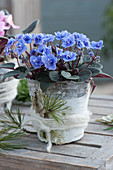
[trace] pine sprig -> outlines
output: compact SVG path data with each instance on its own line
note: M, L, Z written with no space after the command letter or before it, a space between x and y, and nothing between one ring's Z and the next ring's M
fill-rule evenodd
M7 130L10 129L8 130L13 129L17 129L15 130L20 129L22 128L22 124L24 120L24 114L23 116L18 108L17 111L17 117L13 115L15 114L12 113L12 111L6 110L5 112L6 116L0 116L1 120L0 119L0 123L3 125L1 126L5 128L6 126Z
M50 116L50 115L59 123L63 122L63 117L61 117L65 115L65 111L69 109L69 106L66 106L67 102L61 99L61 94L59 95L57 95L57 97L52 96L52 93L46 94L47 93L43 94L42 100L41 98L40 100L41 104L43 105L43 109L42 110L46 111L43 113L45 118L49 118Z
M0 118L1 127L0 134L0 155L3 151L4 150L20 149L25 148L24 144L22 142L22 144L16 141L20 139L21 139L24 134L25 134L23 129L22 128L23 123L24 119L24 114L23 116L18 108L17 113L17 117L11 112L13 111L6 110L6 115L4 116L1 115Z
M101 118L96 120L96 121L101 122L110 126L112 126L103 130L113 130L113 114L109 114L109 115L101 117Z

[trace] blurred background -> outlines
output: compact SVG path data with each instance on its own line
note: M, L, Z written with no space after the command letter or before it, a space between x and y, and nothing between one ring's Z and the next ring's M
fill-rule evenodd
M53 33L56 31L61 31L66 29L67 30L71 32L77 32L85 34L89 37L91 41L93 40L95 41L104 40L104 48L102 52L101 53L101 62L104 66L103 71L113 76L113 0L56 0L4 0L0 0L0 9L6 9L11 13L13 14L14 22L16 25L20 25L20 29L18 30L14 30L13 34L17 33L21 33L25 28L35 20L38 19L41 21L35 30L35 32L40 33L38 32ZM113 95L113 80L105 79L96 79L96 83L97 87L95 91L94 90L94 94L106 94Z

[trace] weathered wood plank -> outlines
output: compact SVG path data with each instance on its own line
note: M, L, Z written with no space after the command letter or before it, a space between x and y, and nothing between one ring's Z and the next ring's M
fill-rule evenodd
M110 142L106 145L102 145L104 146L102 147L96 152L91 155L90 158L94 159L98 158L99 159L105 160L106 162L106 170L109 169L107 170L112 170L113 168L113 140L109 141Z
M61 146L57 145L53 145L51 151L51 153L54 153L60 155L73 156L82 158L86 158L89 157L89 156L100 148L100 146L96 145L98 146L94 146L88 145L90 146L84 145L80 145L76 143L77 144L73 143L69 143L71 144L59 145ZM28 139L27 137L27 144L26 148L29 150L39 151L46 152L46 150L47 144L43 143L38 140L38 138L30 138Z
M96 134L109 136L113 136L113 131L108 131L110 130L106 131L103 130L109 127L108 125L103 125L102 123L98 124L94 124L90 123L92 124L89 123L88 127L86 128L85 132L93 134Z
M74 143L76 144L77 143L81 144L85 144L89 146L99 146L97 147L101 146L100 147L104 145L105 144L109 143L109 140L110 142L113 138L113 137L109 136L100 135L96 134L93 134L85 132L85 133L82 139Z
M111 95L104 95L96 94L92 94L91 96L90 94L90 99L94 99L97 100L95 99L102 100L113 100L113 96Z
M103 100L99 100L91 99L93 100L89 100L89 106L103 107L112 108L113 108L113 101Z
M113 108L102 107L94 106L90 106L88 107L91 112L93 113L105 115L108 114L113 113Z
M34 151L26 150L15 150L15 152L11 151L8 151L8 154L7 154L0 158L0 166L6 168L6 167L10 168L7 170L18 169L16 170L24 168L30 170L32 170L32 168L42 169L53 170L65 169L68 170L74 170L76 167L76 170L92 170L97 169L104 164L104 161L102 160L89 160L81 158L77 158L69 156L60 155L56 154L46 153Z
M96 169L105 170L112 170L113 168L113 135L113 131L104 131L105 128L110 127L106 125L99 122L96 122L96 119L101 117L102 115L106 115L112 113L113 113L113 107L111 104L113 101L112 97L110 98L111 99L99 96L98 97L94 97L90 98L89 107L90 110L91 108L94 114L91 117L88 127L86 128L84 137L80 140L69 144L61 145L63 146L53 145L51 152L52 153L47 153L46 150L46 144L39 141L36 135L31 135L31 134L24 138L28 141L28 146L26 146L26 149L20 150L9 151L1 158L0 159L0 168L4 169L13 170L16 168L17 170L21 169L30 170L40 169L49 170L60 170L64 169L69 170L67 169L76 170L92 170ZM22 106L21 109L26 111L26 117L29 117L29 111L30 107ZM36 131L32 128L32 126L27 124L26 126L27 130L34 131L32 132ZM15 109L14 105L12 109Z

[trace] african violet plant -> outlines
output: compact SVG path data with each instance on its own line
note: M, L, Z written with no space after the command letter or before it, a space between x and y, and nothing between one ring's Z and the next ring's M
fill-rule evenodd
M8 30L12 27L14 29L19 29L20 27L21 26L17 26L13 23L12 14L8 14L10 13L5 9L4 9L0 11L0 62L3 62L5 58L6 59L8 59L4 57L4 53L3 53L5 46L7 43L9 38L14 37L14 36L8 34ZM23 31L23 33L28 33L32 32L34 28L35 28L37 24L37 20L33 22L28 28Z
M64 81L68 80L69 81L73 80L77 82L91 80L93 87L94 91L95 85L92 79L93 77L108 78L112 78L112 77L102 72L103 67L100 63L100 56L98 56L98 52L103 46L103 42L101 39L99 42L91 41L84 34L75 32L71 34L71 33L65 30L61 32L55 32L55 35L49 34L41 34L43 33L37 34L24 34L16 35L15 38L11 38L9 39L4 52L5 56L9 56L9 54L12 58L16 58L18 63L18 68L14 69L15 66L14 63L9 63L1 65L0 67L8 68L13 70L4 75L4 78L8 77L13 76L17 79L21 79L25 77L30 79L37 80L40 82L41 89L44 91L51 85L55 82ZM21 65L20 63L24 63L26 65Z

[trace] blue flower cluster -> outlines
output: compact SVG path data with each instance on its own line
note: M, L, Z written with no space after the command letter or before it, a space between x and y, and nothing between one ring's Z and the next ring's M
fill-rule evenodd
M84 34L75 32L71 34L71 33L65 30L65 31L58 32L60 31L54 33L54 35L50 34L41 34L43 33L37 34L22 34L18 35L14 38L10 38L5 49L5 56L10 55L13 57L21 59L24 61L25 59L25 55L26 53L26 58L29 60L26 66L31 65L36 69L43 67L45 67L45 69L52 70L56 70L58 63L62 61L64 63L77 60L80 53L82 56L83 52L82 52L84 48L88 50L88 54L90 57L94 57L94 53L93 53L92 49L100 50L103 46L103 41L101 40L98 42L92 41L91 43L90 40ZM99 57L100 56L96 57L99 58Z

